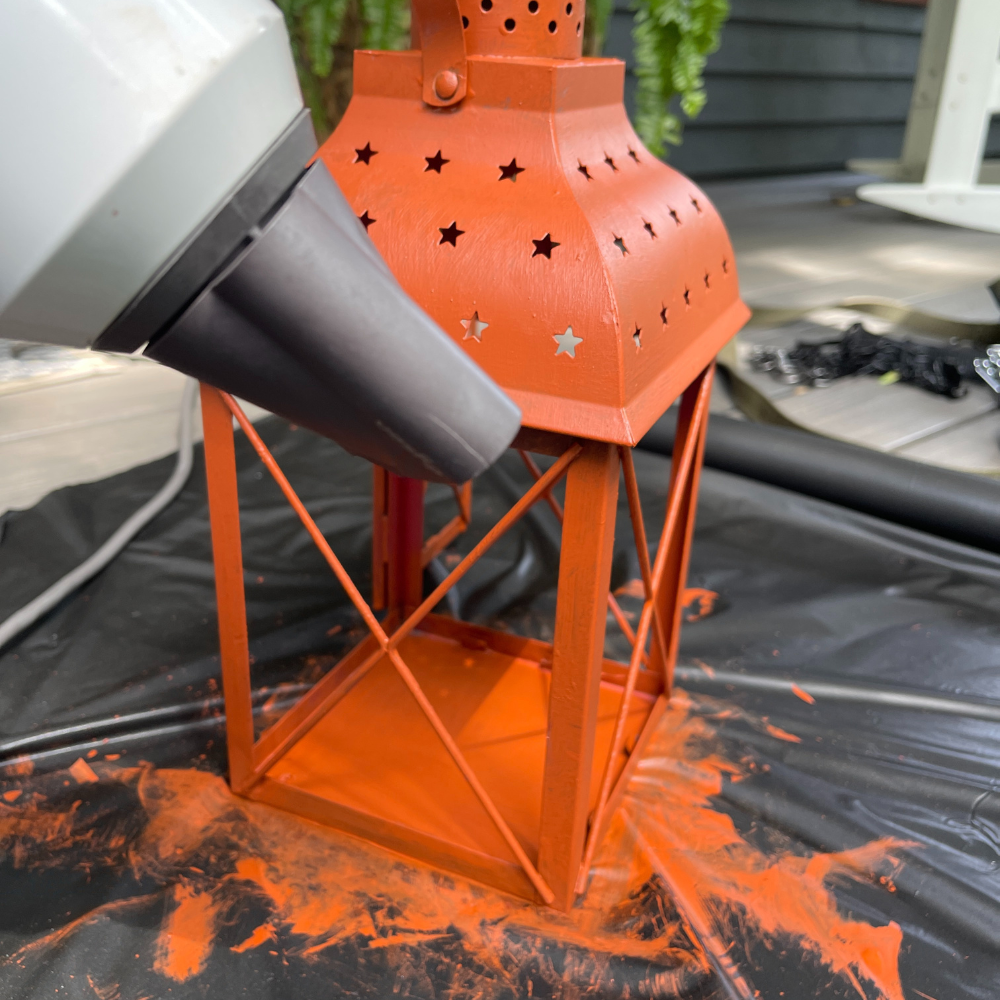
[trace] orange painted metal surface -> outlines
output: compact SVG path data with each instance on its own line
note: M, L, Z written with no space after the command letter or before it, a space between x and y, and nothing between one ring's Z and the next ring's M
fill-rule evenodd
M581 59L577 29L584 5L541 3L517 0L464 2L470 93L447 113L431 109L421 98L421 52L357 52L353 99L341 123L319 153L405 290L519 403L524 425L632 446L744 323L749 313L739 299L736 269L727 233L712 204L692 182L648 153L631 127L622 104L625 65L614 59Z
M366 603L236 403L206 388L206 441L227 701L235 699L229 740L234 789L513 893L567 910L587 884L590 867L636 761L670 695L715 353L746 320L728 236L712 205L689 180L648 154L629 124L622 103L624 65L615 60L580 58L584 5L576 0L416 0L412 11L420 52L356 52L354 98L341 124L319 153L403 287L512 396L524 413L515 444L536 482L425 598L422 570L470 526L472 484L454 487L458 514L434 536L425 539L422 483L374 471L372 605ZM231 414L235 416L363 618L370 635L255 743L245 724L247 681ZM450 589L516 520L538 501L547 503L563 525L554 644L521 639L431 614ZM683 397L667 509L656 557L650 560L630 449L677 397ZM609 590L619 483L623 472L646 600L634 631ZM603 656L608 610L634 649L628 665L609 663ZM565 506L551 493L565 476ZM531 452L555 459L543 472Z
M221 394L213 388L203 385L201 389L201 404L214 562L223 687L226 704L230 779L235 791L243 792L253 780L253 723L247 628L235 456L231 414Z
M589 442L567 476L549 707L548 741L542 797L539 842L539 868L555 894L558 905L567 909L572 902L574 883L583 854L591 792L599 696L619 478L618 455L614 446L604 442Z
M531 447L559 455L519 500L425 599L393 581L394 574L411 580L423 553L421 484L377 476L389 509L374 515L401 525L372 548L388 565L383 591L392 605L381 623L359 592L238 404L225 393L203 386L203 407L225 694L234 712L227 733L233 789L504 889L567 910L586 883L591 858L634 764L625 743L641 747L664 704L665 672L641 669L651 624L662 609L657 600L671 552L684 551L692 519L680 517L697 468L711 382L709 368L687 391L685 436L679 440L665 528L655 563L639 558L649 588L628 668L602 659L621 449L607 442L573 442L552 435L530 438ZM371 631L312 691L254 742L252 726L241 725L249 685L232 418L237 420ZM445 594L531 505L548 500L560 479L568 477L554 644L514 637L431 614ZM664 645L673 650L681 614L678 595ZM455 490L463 521L471 516L469 489ZM636 539L644 543L645 530L637 503L632 509ZM635 482L626 458L626 484L634 500Z

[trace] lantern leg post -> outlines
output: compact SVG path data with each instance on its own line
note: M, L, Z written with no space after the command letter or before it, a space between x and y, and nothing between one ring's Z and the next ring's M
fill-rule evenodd
M670 492L681 491L678 515L669 537L661 538L659 545L668 546L654 599L662 626L666 649L662 648L655 633L653 637L649 667L663 675L666 697L670 697L680 634L684 590L686 583L708 419L707 397L710 393L714 370L714 363L706 368L687 388L682 398L673 451ZM684 479L678 478L678 467L685 444L693 435L695 440L693 461ZM699 408L699 399L704 402Z
M388 603L388 563L389 559L388 538L388 518L389 514L388 483L389 473L382 467L374 464L373 472L372 565L371 608L376 611L384 610Z
M230 782L235 792L245 792L254 782L253 755L254 736L249 656L234 436L231 413L218 390L202 383L201 400L210 519L214 564L223 689L226 711L226 727Z
M606 623L619 478L619 458L615 445L589 441L570 469L567 478L550 696L547 745L543 779L538 868L555 895L554 906L567 911L574 900L574 887L585 844Z
M403 477L386 472L387 513L386 522L386 589L387 607L392 611L397 611L404 617L420 605L423 595L423 574L422 557L424 538L424 501L425 483L421 480Z

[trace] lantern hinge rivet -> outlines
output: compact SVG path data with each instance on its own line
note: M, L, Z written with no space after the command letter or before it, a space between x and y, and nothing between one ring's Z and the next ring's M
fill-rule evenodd
M434 91L437 97L442 100L447 100L454 96L458 89L459 83L459 79L454 70L448 69L438 72L434 79Z

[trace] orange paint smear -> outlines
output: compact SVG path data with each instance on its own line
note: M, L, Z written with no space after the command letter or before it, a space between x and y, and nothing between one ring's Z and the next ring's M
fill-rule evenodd
M117 1000L120 996L120 986L114 983L101 987L89 973L86 978L94 992L100 1000Z
M237 945L231 947L231 951L239 953L254 949L267 942L276 940L276 931L273 925L269 922L265 922L259 926L242 942Z
M614 592L615 596L624 596L639 599L645 599L645 586L643 580L639 578L634 578L615 590Z
M712 733L706 721L672 705L640 764L621 813L616 817L615 846L606 850L621 852L623 843L630 842L636 854L636 864L664 872L668 878L685 888L685 906L693 919L729 940L718 919L736 922L749 940L792 939L834 973L851 983L862 998L870 997L872 987L879 1000L905 1000L897 966L903 931L894 923L881 927L842 918L828 885L840 878L878 882L880 873L899 869L898 852L914 845L886 839L850 851L802 856L788 852L769 855L744 841L729 816L715 810L709 797L721 792L724 775L732 774L732 765L712 752L692 753L697 747L710 748ZM611 863L610 857L598 858L597 865ZM642 829L641 847L633 831Z
M10 854L15 868L42 867L54 867L60 854L82 844L87 847L92 840L92 831L80 834L75 829L75 805L64 811L48 811L40 809L35 801L30 801L19 808L7 807L0 808L0 849Z
M702 660L696 658L692 660L708 677L713 678L715 677L716 673L715 669Z
M752 976L742 971L743 953L733 941L762 942L773 948L794 943L869 1000L904 1000L897 965L902 934L898 925L877 926L840 916L831 885L847 880L866 881L887 891L906 845L885 839L841 853L767 852L743 840L730 817L712 803L725 781L745 778L753 766L728 760L706 711L719 719L740 718L767 732L767 722L729 704L678 691L650 742L595 859L587 892L569 914L535 906L411 861L272 807L235 797L221 778L203 771L102 767L102 780L117 780L132 786L149 821L128 846L128 860L137 878L156 880L170 896L154 950L154 969L172 983L194 980L205 969L222 928L221 901L264 900L270 913L247 937L225 950L241 954L277 941L284 956L317 963L331 947L376 948L407 969L415 951L434 941L459 938L463 951L496 977L473 990L485 1000L505 994L518 969L531 971L538 994L563 995L570 982L575 993L615 994L613 955L640 961L649 971L636 996L689 994L711 969L722 968L741 996L753 996ZM36 863L39 844L55 855L94 836L93 824L74 829L76 808L45 812L32 801L22 808L0 806L0 846L20 867ZM28 961L112 907L149 904L149 896L102 906L18 952L18 961ZM543 948L554 946L572 950L573 960L557 970ZM640 900L654 900L657 917L653 934ZM228 858L220 871L215 858Z
M211 894L197 889L186 883L178 883L173 888L173 908L166 918L158 939L154 968L163 975L175 981L182 982L201 972L207 963L213 944L218 906Z
M31 776L34 772L34 763L30 758L24 757L19 757L3 766L3 772L5 777L21 776Z
M791 683L791 692L803 701L810 705L815 704L816 699L810 694L795 683Z
M682 603L684 610L685 622L695 622L705 618L712 614L719 596L717 592L701 588L686 588L683 593Z
M96 783L100 780L91 766L80 756L69 768L68 771L78 784Z
M765 729L768 733L778 739L788 742L797 743L801 743L801 738L794 734L788 732L772 724L766 724Z
M3 793L3 799L8 803L12 803L18 799L22 794L22 789L12 789Z

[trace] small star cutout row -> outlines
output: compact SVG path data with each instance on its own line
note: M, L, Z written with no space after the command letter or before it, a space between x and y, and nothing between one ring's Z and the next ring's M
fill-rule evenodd
M480 319L478 311L474 311L470 319L462 319L460 322L466 331L463 340L474 339L478 342L481 342L483 332L488 328L490 324Z
M568 354L570 358L575 358L575 349L578 344L582 343L583 338L577 337L573 334L573 330L572 326L568 326L565 332L560 335L554 335L553 338L557 344L556 356L564 353Z

